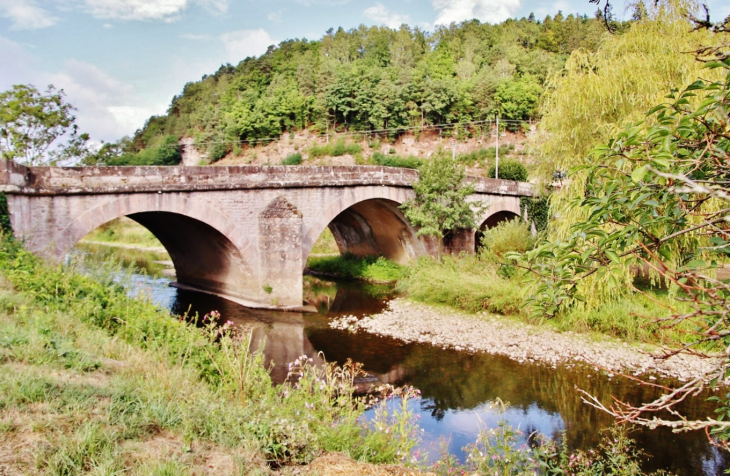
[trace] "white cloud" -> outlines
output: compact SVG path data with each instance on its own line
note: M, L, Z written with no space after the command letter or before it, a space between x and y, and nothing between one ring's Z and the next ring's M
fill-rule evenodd
M258 56L266 52L268 46L275 44L277 42L263 29L255 30L241 30L227 33L219 37L224 44L226 52L227 60L234 65L249 56Z
M409 15L399 15L389 10L381 3L377 3L376 5L365 10L362 15L367 18L379 24L385 25L391 28L398 28L404 23L409 23Z
M76 60L69 60L61 72L42 75L47 83L51 83L66 93L68 102L76 107L76 121L80 131L89 133L93 140L113 141L132 133L143 125L145 121L150 115L164 111L164 106L149 105L139 97L134 87L109 75L96 66Z
M37 69L38 63L34 56L30 53L20 44L0 36L0 91L8 90L13 84L18 84L32 82L37 82L38 78L34 77L34 73ZM35 85L40 88L45 87L47 84L40 83Z
M95 18L125 20L154 20L175 21L179 16L191 3L195 3L212 12L223 13L227 11L228 5L228 0L84 0L86 7Z
M280 23L282 20L282 10L280 10L275 12L271 12L267 15L267 19L272 22L276 23Z
M453 22L459 22L473 19L477 19L483 22L498 23L514 16L521 6L521 0L432 0L432 4L438 13L434 25L448 25Z
M34 0L0 0L0 16L10 19L12 23L11 29L15 30L34 29L41 29L51 26L57 22L58 18L53 16L49 11L38 6Z

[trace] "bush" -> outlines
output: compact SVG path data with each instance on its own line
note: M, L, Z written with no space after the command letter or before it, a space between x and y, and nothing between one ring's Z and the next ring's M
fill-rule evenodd
M482 163L486 160L494 159L496 155L496 151L495 147L490 147L488 148L482 148L474 150L470 152L463 153L456 156L458 162L468 165L474 165ZM499 146L499 156L504 157L510 154L514 149L514 144L504 144ZM500 168L500 176L501 174L501 166Z
M499 168L499 179L508 180L512 180L520 182L526 182L528 178L527 169L519 162L511 160L500 161ZM495 164L489 167L488 177L495 178L496 172Z
M324 145L314 145L308 150L310 158L316 158L331 155L331 149L329 143Z
M230 151L229 145L222 143L218 142L210 145L208 149L208 156L211 162L215 162L225 157Z
M501 259L505 253L513 251L523 253L533 248L535 244L536 240L531 234L530 225L518 218L501 222L494 227L483 232L480 242L481 248L480 254L482 258L491 259Z
M398 167L416 169L420 167L422 163L421 159L413 156L410 156L406 158L395 155L387 155L380 152L375 152L373 155L371 160L377 165L392 167Z
M284 165L300 165L302 162L302 157L301 153L295 153L287 156L287 157L282 160L281 164Z

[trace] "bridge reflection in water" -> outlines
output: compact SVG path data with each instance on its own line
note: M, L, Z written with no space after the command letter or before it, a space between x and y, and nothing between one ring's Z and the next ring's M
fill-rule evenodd
M527 433L538 431L554 438L560 438L563 431L571 447L587 448L596 446L600 440L600 430L613 424L608 416L585 405L575 390L576 385L609 403L611 396L636 403L656 398L656 391L619 378L608 379L589 368L552 368L536 364L520 363L501 356L440 349L429 345L403 343L396 339L332 329L327 326L332 318L347 315L365 315L380 312L386 305L388 294L363 284L349 283L337 284L305 276L305 300L319 309L317 314L306 314L248 309L218 297L169 287L170 278L134 275L134 287L177 314L188 312L203 315L217 309L225 319L253 329L255 346L264 346L264 354L268 362L273 361L272 377L277 383L285 380L288 363L304 354L316 359L320 351L331 361L343 362L348 358L364 364L364 368L384 382L397 385L408 384L421 390L423 399L413 403L413 410L421 417L420 424L425 431L423 449L437 453L439 437L450 439L449 452L464 457L462 446L474 442L480 429L496 426L498 417L489 404L498 398L510 403L512 408L503 416L509 423ZM662 469L679 474L720 474L730 466L726 456L710 445L702 433L674 434L668 431L641 430L632 434L640 449L651 455L642 466L647 471ZM687 402L681 410L691 418L712 414L712 408L702 396Z
M178 290L174 310L204 313L217 309L228 320L253 328L255 346L263 346L267 362L273 362L272 377L275 382L284 381L287 371L287 363L304 354L317 360L321 351L329 361L343 362L348 358L364 364L364 368L383 382L398 385L409 384L421 390L423 399L412 407L425 431L423 448L436 455L440 437L448 438L450 452L464 457L462 447L474 441L481 428L497 426L498 416L489 404L498 398L512 405L504 416L507 421L527 434L536 431L557 439L565 435L571 447L588 448L598 445L601 437L600 430L613 424L608 416L583 404L574 388L580 387L608 402L612 396L634 402L645 401L656 396L654 391L619 378L609 379L588 368L555 369L537 364L521 364L505 357L440 349L428 345L404 343L396 339L332 329L327 326L331 319L345 315L363 316L385 309L387 296L360 284L344 283L337 284L306 277L305 294L308 302L320 309L317 315L247 309L212 296ZM630 435L647 454L644 470L666 469L679 474L719 474L730 465L725 455L708 444L703 434L676 434L663 430L640 430ZM702 397L687 403L682 410L688 415L711 414L711 408Z
M174 314L204 315L214 310L220 312L223 319L232 321L234 325L252 329L252 350L262 350L267 364L273 366L271 376L274 383L281 383L287 378L288 364L304 354L320 364L324 362L319 353L323 353L329 361L343 362L348 358L361 362L368 361L369 372L384 383L399 384L405 376L405 371L390 357L385 359L381 346L368 346L368 341L358 338L342 339L341 332L328 329L329 319L345 315L361 316L380 312L385 309L390 293L388 288L381 286L372 286L324 281L311 277L305 277L305 302L318 308L317 314L250 309L211 295L178 289L170 308Z

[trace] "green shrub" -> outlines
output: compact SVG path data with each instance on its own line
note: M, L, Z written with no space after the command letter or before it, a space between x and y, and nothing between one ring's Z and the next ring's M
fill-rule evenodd
M523 253L533 248L536 240L532 235L529 224L523 221L519 217L514 219L501 222L494 227L483 231L480 244L481 248L480 253L483 258L500 260L505 253L513 251Z
M398 167L416 169L420 167L422 163L421 159L413 156L410 156L406 158L395 155L387 155L379 152L375 152L372 157L372 162L377 165L392 167Z
M499 168L499 179L508 180L512 180L520 182L526 182L528 178L527 170L524 165L519 162L512 160L500 161ZM489 169L488 173L488 177L495 178L496 169L494 164L492 164Z
M332 148L332 150L331 155L336 156L341 156L346 154L347 152L345 141L341 139L337 141L336 142Z
M231 149L228 145L223 143L218 142L210 145L208 149L208 157L211 162L216 162L225 157L229 153Z
M310 158L315 158L328 156L332 155L331 148L329 144L323 145L313 145L308 151Z
M302 157L301 153L293 153L284 158L281 163L283 165L300 165L302 162Z

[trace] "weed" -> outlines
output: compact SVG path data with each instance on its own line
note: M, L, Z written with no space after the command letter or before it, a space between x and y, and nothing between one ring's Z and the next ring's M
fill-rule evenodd
M284 165L300 165L302 162L302 154L297 152L289 155L285 158L282 160L281 164Z

